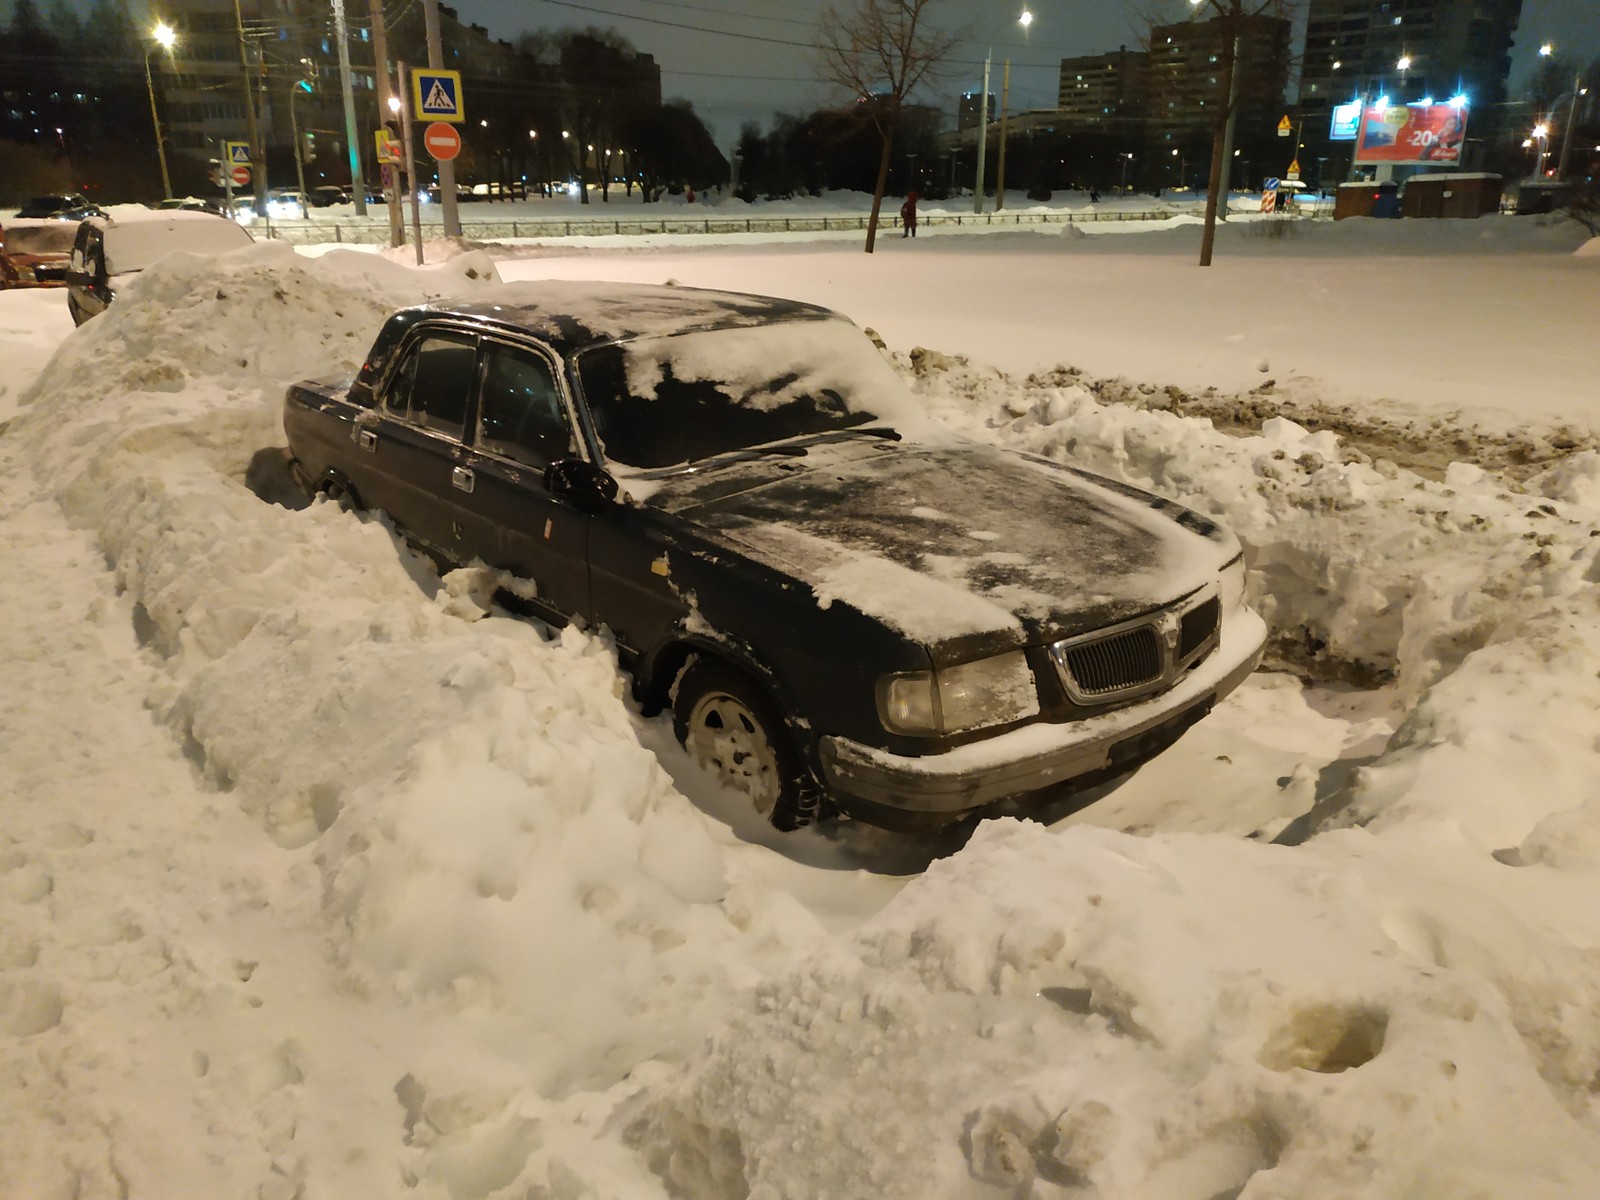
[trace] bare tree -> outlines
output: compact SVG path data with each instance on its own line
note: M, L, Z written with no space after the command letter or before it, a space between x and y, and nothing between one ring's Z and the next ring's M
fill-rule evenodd
M1207 99L1212 146L1199 266L1210 266L1212 261L1219 203L1226 192L1226 182L1231 171L1231 147L1235 119L1240 106L1240 89L1235 82L1242 67L1241 52L1250 23L1262 17L1289 18L1295 5L1292 0L1201 0L1193 6L1194 19L1216 22L1220 31L1215 89Z
M949 6L946 0L857 0L856 6L842 13L831 6L824 10L818 52L820 73L826 81L849 93L852 103L865 106L881 140L881 154L864 252L872 253L894 142L908 97L918 86L935 75L960 38L955 34L938 31L930 24L929 12Z

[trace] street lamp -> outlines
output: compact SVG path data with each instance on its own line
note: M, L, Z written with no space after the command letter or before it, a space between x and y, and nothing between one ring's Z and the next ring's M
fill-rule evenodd
M150 47L145 54L147 85L155 134L162 181L164 198L171 199L173 195L162 132L156 104L150 59L155 47ZM163 22L157 24L151 32L152 41L161 48L170 52L177 40L175 31Z
M306 195L303 167L303 151L296 113L295 103L300 93L312 93L314 87L309 79L303 78L297 80L290 90L289 109L291 125L291 133L298 185L303 201ZM309 58L301 58L300 63L314 70L314 65Z
M1549 129L1547 124L1540 122L1534 126L1530 133L1530 140L1538 143L1538 150L1535 169L1535 177L1543 179L1548 149L1548 137Z
M1130 152L1122 152L1118 157L1122 159L1121 166L1121 178L1119 190L1125 196L1127 188L1126 179L1128 164L1134 159L1134 155Z
M988 130L988 105L992 58L992 43L987 50L984 64L983 87L980 96L980 119L977 152L976 181L974 192L974 214L983 212L983 204L986 154ZM1004 62L1003 89L1001 112L1000 158L997 173L997 210L1003 207L1003 173L1006 126L1006 95L1008 91L1010 62L1008 57ZM1026 34L1033 20L1032 14L1025 6L1017 19ZM997 24L995 31L1002 27Z
M1563 143L1561 155L1556 173L1557 178L1564 178L1566 174L1572 141L1573 130L1576 120L1576 109L1579 98L1588 94L1588 89L1583 85L1581 74L1574 76L1572 87L1570 91L1569 112L1563 136ZM1552 119L1554 107L1563 96L1559 95L1551 102L1551 106L1540 123L1547 126ZM1549 57L1554 53L1555 47L1553 43L1546 42L1540 46L1539 53L1540 57ZM1543 175L1541 159L1539 175Z

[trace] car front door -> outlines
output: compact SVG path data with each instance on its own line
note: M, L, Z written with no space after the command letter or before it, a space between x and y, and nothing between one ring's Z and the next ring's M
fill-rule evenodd
M471 513L463 536L477 556L533 583L535 594L529 599L542 616L559 624L575 616L591 618L587 556L591 515L549 492L544 474L551 462L574 456L576 444L555 355L544 347L485 336L482 342L472 442L463 464L469 489L459 501Z

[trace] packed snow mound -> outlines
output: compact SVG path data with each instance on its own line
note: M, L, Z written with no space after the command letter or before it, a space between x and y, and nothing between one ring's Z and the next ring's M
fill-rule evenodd
M928 352L905 364L932 414L973 436L1136 482L1226 519L1246 543L1252 593L1300 662L1391 677L1408 711L1391 745L1267 844L1217 835L1127 834L993 822L858 928L832 933L678 790L649 749L604 632L551 636L494 608L487 568L435 575L380 517L264 503L281 481L279 402L294 379L351 372L389 308L433 296L483 294L493 268L471 253L424 271L357 254L305 260L263 245L219 260L168 260L62 345L0 442L9 496L49 497L106 557L146 652L132 688L216 798L194 836L239 863L243 877L200 898L194 923L147 939L123 911L64 953L44 952L26 930L52 889L35 847L0 842L0 951L0 1087L26 1092L0 1130L0 1194L66 1195L88 1180L111 1194L416 1195L420 1200L622 1196L659 1200L834 1196L1167 1198L1476 1195L1588 1200L1600 1170L1600 909L1600 741L1600 519L1594 462L1577 457L1521 490L1468 468L1437 482L1345 458L1336 437L1280 421L1243 440L1170 413L1099 404L1082 388L1035 390ZM242 911L262 944L303 921L315 949L276 982L211 931ZM152 1049L96 1005L131 993L150 996ZM150 854L134 819L126 828L53 832L115 853ZM262 863L289 864L277 896L261 886ZM150 1104L149 1071L180 1104Z
M1264 1197L1580 1196L1600 1171L1600 1142L1575 1119L1590 1115L1600 1039L1574 1019L1600 987L1600 960L1549 926L1542 910L1561 896L1579 903L1580 880L1490 879L1502 866L1454 858L1448 837L1435 847L1396 845L1353 831L1293 852L1212 838L1134 838L1104 830L1057 838L1033 826L998 821L984 826L959 856L936 864L857 934L763 982L678 1079L650 1087L632 1133L679 1194L706 1200L863 1195L911 1199L932 1196Z
M1574 251L1575 257L1588 258L1600 258L1600 237L1592 236Z

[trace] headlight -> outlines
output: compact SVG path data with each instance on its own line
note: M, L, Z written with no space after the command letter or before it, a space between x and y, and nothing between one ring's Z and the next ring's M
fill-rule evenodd
M897 733L922 735L955 733L976 728L1007 723L1038 714L1039 706L1032 672L1022 651L1016 651L948 669L885 676L878 685L878 705L884 728Z
M1229 613L1244 603L1246 575L1242 552L1222 568L1219 587L1221 610L1224 614Z

